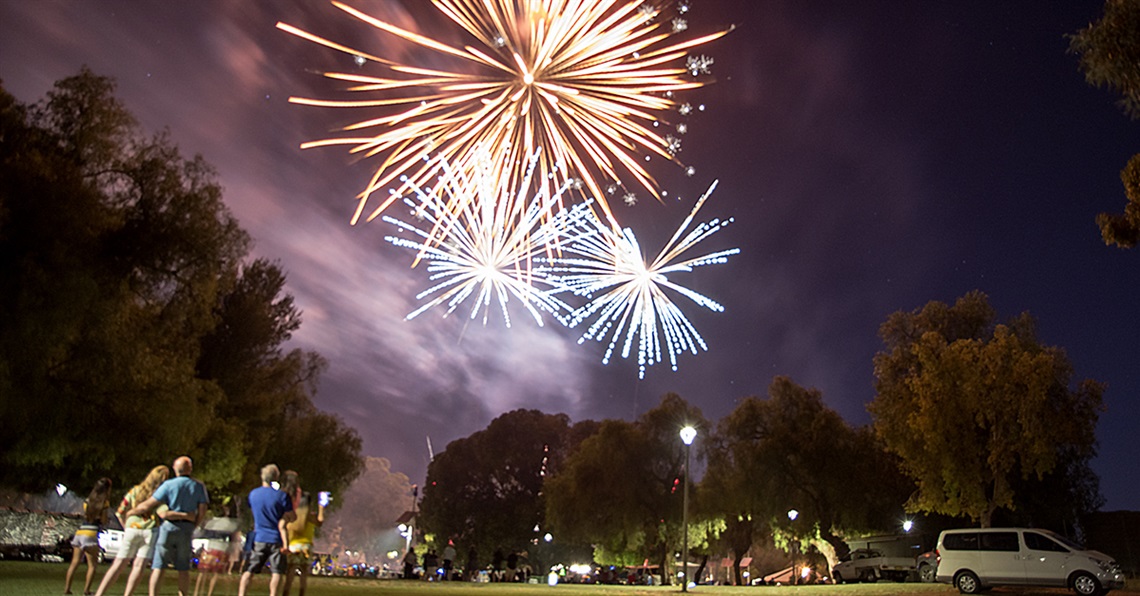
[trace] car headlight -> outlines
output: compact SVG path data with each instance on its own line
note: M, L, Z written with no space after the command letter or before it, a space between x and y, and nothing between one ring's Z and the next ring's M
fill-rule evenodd
M1089 557L1089 560L1098 566L1101 571L1105 573L1111 573L1114 567L1113 562L1099 559L1091 557Z

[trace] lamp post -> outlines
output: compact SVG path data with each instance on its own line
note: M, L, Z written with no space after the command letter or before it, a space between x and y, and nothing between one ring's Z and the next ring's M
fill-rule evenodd
M793 538L789 549L792 561L791 572L789 580L789 583L793 585L798 584L798 576L796 572L796 558L797 538L793 527L792 532ZM790 522L794 522L797 518L799 513L795 508L788 511L787 515Z
M688 504L689 482L689 470L691 458L691 445L697 434L696 429L691 426L686 426L680 430L680 436L685 446L684 486L683 489L683 550L682 563L683 567L682 576L682 592L687 592L688 585L689 581L687 573L688 551Z

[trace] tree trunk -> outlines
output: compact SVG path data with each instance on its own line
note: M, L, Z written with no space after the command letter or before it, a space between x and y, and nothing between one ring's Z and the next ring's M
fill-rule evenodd
M997 508L993 501L987 502L987 504L985 509L980 518L980 526L983 528L988 528L992 527L992 518Z
M742 578L740 564L744 556L744 553L734 553L733 568L733 585L742 586Z
M839 561L838 546L830 541L826 540L812 540L811 543L820 553L824 555L828 565L829 573ZM843 542L836 537L835 540L842 544L845 550L849 550Z
M813 540L812 543L826 558L829 566L829 572L839 561L840 557L844 556L849 553L850 549L846 542L829 530L821 530L820 533L821 540Z

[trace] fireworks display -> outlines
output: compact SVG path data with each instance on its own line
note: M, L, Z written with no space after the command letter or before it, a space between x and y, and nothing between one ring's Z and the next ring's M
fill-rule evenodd
M466 171L456 170L443 157L431 161L432 172L439 174L438 183L426 189L411 182L412 196L403 198L410 211L409 221L384 214L383 221L417 237L388 236L384 239L397 246L417 251L417 261L426 259L429 280L437 283L416 297L426 302L407 316L409 320L436 306L446 305L445 317L474 295L470 316L473 320L482 311L485 325L493 301L499 307L507 327L511 325L508 304L511 295L530 313L539 325L543 325L542 311L552 315L572 309L541 287L547 280L535 275L532 264L555 240L555 230L568 229L567 217L580 217L581 209L560 212L552 218L542 219L553 203L559 201L568 184L553 193L541 190L528 202L525 197L541 152L535 151L529 158L519 189L506 186L507 179L496 176L495 161L484 151L478 151L477 168Z
M376 29L455 62L454 68L414 66L375 56L279 22L279 29L352 56L357 67L383 70L385 75L325 73L328 78L354 83L348 90L370 94L368 99L345 101L289 98L298 104L369 109L370 116L343 130L361 134L305 143L304 147L349 145L353 153L382 159L358 203L352 222L380 218L398 231L384 240L415 252L413 268L424 262L430 286L415 297L421 302L406 318L411 319L436 308L446 317L468 304L469 318L487 321L496 310L511 327L511 304L517 302L541 327L548 316L572 328L585 327L577 343L609 341L602 362L608 364L615 350L628 359L636 347L640 379L652 365L668 360L675 372L680 353L707 350L707 344L670 295L677 294L717 313L725 310L719 303L669 278L704 265L724 263L740 249L721 250L690 258L684 255L732 221L715 219L692 226L695 216L718 185L714 181L657 256L647 261L632 229L620 227L606 198L618 198L631 207L638 203L636 189L663 198L645 166L653 155L676 164L688 123L665 119L693 114L693 104L675 102L675 93L702 86L697 77L708 74L714 59L687 51L722 36L726 31L675 43L667 39L690 29L686 18L663 19L658 5L642 0L433 0L431 4L475 42L458 48L378 19L334 0L335 7ZM395 204L408 207L404 215L387 210ZM688 2L679 2L677 15L688 14Z
M304 146L350 145L354 153L383 158L359 202L352 223L362 218L372 195L393 182L402 182L401 189L378 203L365 218L370 221L401 196L404 189L425 186L432 173L424 158L430 154L444 156L457 171L478 167L471 157L478 146L509 158L494 161L510 187L518 187L528 155L543 148L536 178L542 185L562 186L568 179L564 172L573 171L597 202L612 225L616 225L601 186L628 177L659 199L654 180L643 165L650 154L676 163L679 139L663 137L654 130L663 119L689 113L673 100L674 93L701 86L695 75L708 73L709 58L687 56L687 51L724 35L724 31L675 43L667 40L689 28L659 17L660 10L649 2L621 0L432 0L433 5L478 44L455 47L375 18L337 1L332 4L356 19L454 61L452 69L431 68L397 63L279 22L277 28L377 65L386 76L329 72L325 76L354 84L349 89L372 97L351 102L290 97L290 102L318 106L370 109L368 118L346 127L346 131L365 134L308 142Z
M646 262L632 229L616 231L590 216L566 221L572 226L563 230L565 257L550 260L549 264L540 268L557 291L567 291L590 300L587 304L575 310L564 322L572 328L592 319L579 341L611 339L602 361L608 363L616 346L621 343L621 356L628 359L636 339L638 356L639 378L643 378L647 367L662 361L662 351L666 352L673 371L677 370L676 356L686 351L696 354L708 348L701 335L664 290L669 289L712 311L722 312L723 308L719 303L668 278L672 274L691 271L698 266L726 263L728 256L740 253L738 248L723 250L696 257L681 259L682 255L733 221L714 219L689 229L698 211L718 185L714 181L672 237L652 261Z

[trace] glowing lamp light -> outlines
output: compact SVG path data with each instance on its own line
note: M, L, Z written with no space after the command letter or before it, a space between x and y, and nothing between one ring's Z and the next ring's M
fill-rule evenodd
M407 532L408 528L408 527L405 523L400 523L397 527L398 531L401 533Z
M543 538L544 538L544 541L548 543L552 542L553 538L552 534L550 533L546 533Z
M806 566L802 568L801 572L801 576L803 579L807 579L811 572L811 568Z
M68 489L64 484L61 483L56 485L55 489L58 496L62 497L66 493Z
M787 514L789 519L789 520L793 521L797 519L799 512L795 509L790 509Z
M686 446L691 445L696 436L697 432L695 428L691 426L687 426L682 428L680 432L680 437Z
M558 574L552 571L548 574L547 579L547 584L552 587L557 585L559 581Z
M914 525L913 521L908 519L904 521L902 525L903 531L908 533L912 530Z
M274 481L270 483L271 487L275 490L279 490L280 488L280 484L276 481Z

